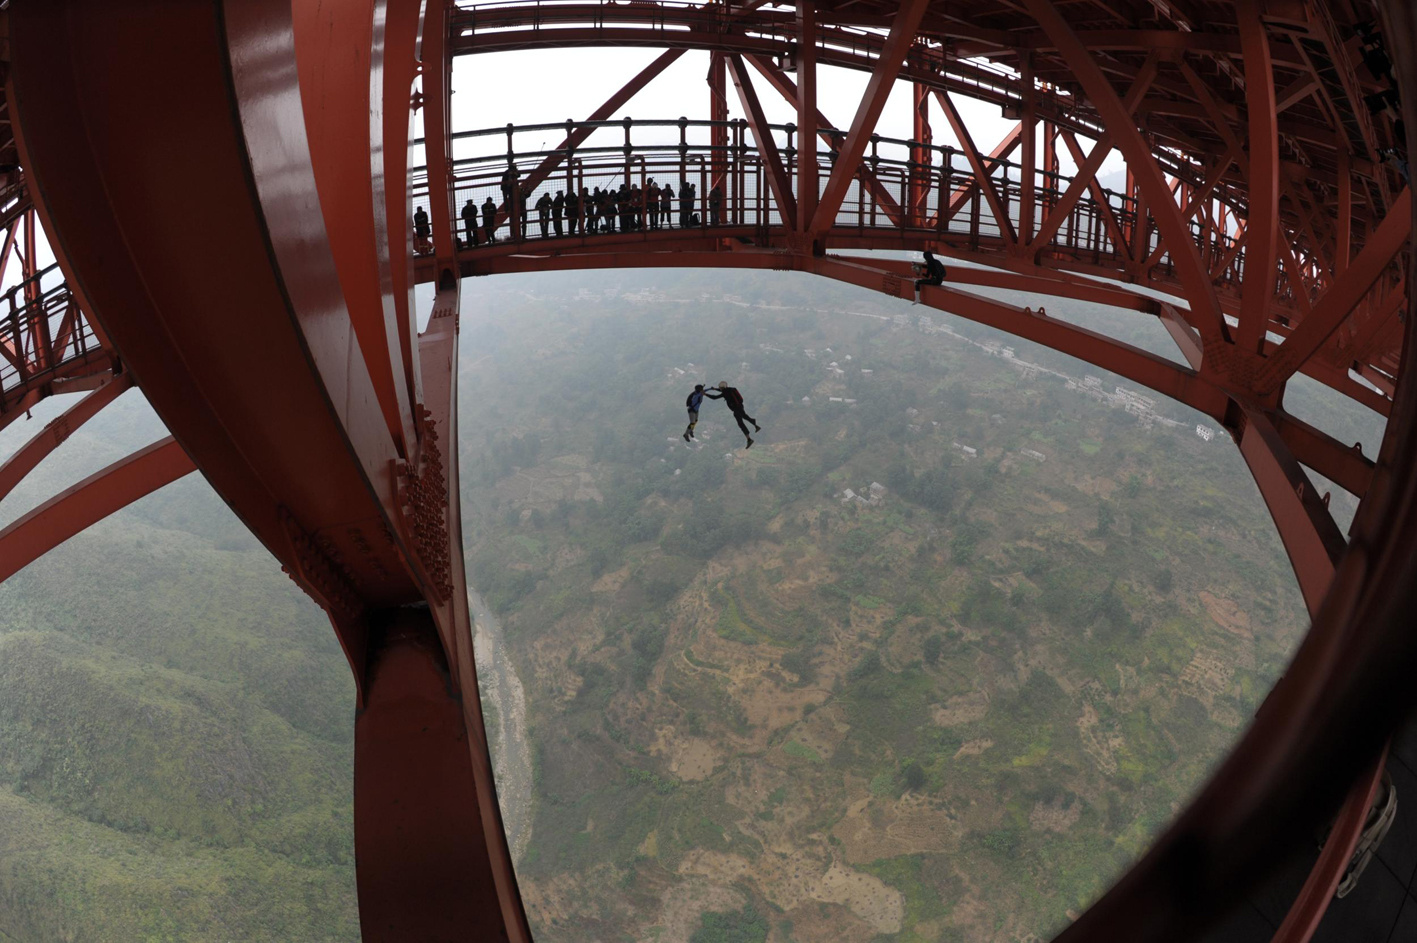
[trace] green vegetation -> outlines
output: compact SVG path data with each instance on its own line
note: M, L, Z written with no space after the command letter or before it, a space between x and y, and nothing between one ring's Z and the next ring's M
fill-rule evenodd
M1184 425L1148 430L1045 373L1028 376L961 339L894 325L898 302L789 276L645 275L646 294L602 297L623 279L581 274L535 281L536 298L493 288L485 316L468 323L464 345L480 359L462 378L464 508L471 578L495 604L527 693L537 772L532 850L520 867L523 885L565 902L531 915L542 943L579 943L589 925L603 938L645 939L682 917L685 895L704 895L685 932L697 939L893 939L906 943L1046 935L1103 890L1198 785L1282 667L1306 620L1278 541L1234 448L1196 438L1182 406L1160 407ZM718 405L705 408L694 448L678 439L686 390L724 378L741 388L765 431L750 452ZM1076 376L1097 371L1009 338L1017 357ZM1087 323L1091 309L1048 301L1049 313ZM982 342L1000 335L954 321L954 331ZM868 498L873 481L886 489L875 503L841 499L846 488Z
M469 574L501 619L507 654L526 688L531 794L504 787L502 800L534 806L532 839L518 869L539 943L676 938L702 943L891 939L903 943L1023 938L1052 932L1105 888L1191 794L1264 697L1307 620L1277 539L1234 448L1197 439L1183 407L1160 407L1185 425L1148 430L1043 372L1025 375L958 336L923 333L899 301L797 276L656 273L639 278L581 273L478 283L478 317L464 319L460 457ZM351 837L352 682L329 625L197 478L158 493L53 552L0 587L0 941L357 940ZM58 488L160 434L138 404L123 403L69 441ZM719 404L705 408L695 448L678 439L689 385L724 378L740 387L765 430L749 452ZM1114 329L1147 347L1154 321L1048 301L1049 315ZM1010 339L1018 358L1075 376L1096 370ZM1002 335L935 314L965 338L991 342ZM13 517L41 497L27 484L0 508ZM1344 415L1306 389L1313 416L1340 423Z
M737 912L707 912L703 914L701 927L691 936L691 943L762 943L767 939L768 925L751 904Z
M354 941L359 935L354 892L351 791L353 685L328 621L297 589L196 475L149 497L69 541L0 586L0 868L0 939L22 941ZM150 440L158 427L131 393L65 444L63 473L81 476L122 450ZM32 491L11 497L20 510L37 498Z

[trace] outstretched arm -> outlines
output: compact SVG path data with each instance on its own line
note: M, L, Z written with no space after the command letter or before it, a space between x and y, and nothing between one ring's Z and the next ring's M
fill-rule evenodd
M716 400L724 398L722 392L713 392L705 391L703 395L707 398Z

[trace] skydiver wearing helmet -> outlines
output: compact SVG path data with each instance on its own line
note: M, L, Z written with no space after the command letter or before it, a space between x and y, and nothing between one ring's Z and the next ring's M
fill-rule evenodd
M739 427L747 439L745 449L751 448L754 442L744 422L745 419L753 424L755 431L760 432L761 428L752 417L746 413L742 395L737 389L729 386L726 381L721 381L718 386L718 391L705 391L704 396L711 399L722 399L729 408Z

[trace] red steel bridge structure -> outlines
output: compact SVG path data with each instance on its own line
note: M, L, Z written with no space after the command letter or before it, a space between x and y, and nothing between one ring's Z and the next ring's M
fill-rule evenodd
M1417 124L1417 10L1408 0L672 0L353 0L13 1L0 4L0 277L14 283L0 304L0 428L50 394L87 394L0 466L0 497L120 392L138 385L172 434L40 504L0 532L0 578L6 578L89 524L197 469L330 618L356 680L355 829L359 902L365 940L530 940L502 825L479 706L462 561L456 439L459 308L467 276L566 269L690 266L805 271L909 300L913 275L897 251L930 249L962 263L920 302L1065 352L1208 414L1237 442L1288 552L1313 623L1286 674L1206 787L1122 880L1057 938L1063 941L1197 940L1299 853L1305 866L1273 923L1247 939L1311 939L1359 840L1394 730L1417 698L1417 388L1403 355L1412 334L1413 216L1405 166ZM584 121L453 133L449 88L455 56L562 47L653 47L660 55ZM546 237L517 211L546 191L649 181L696 183L695 214L646 227L588 232L583 204ZM1169 359L975 289L1009 288L1119 308L1164 324L1179 354ZM1314 428L1285 410L1285 384L1299 372L1387 418L1378 455ZM709 119L613 120L644 86L687 52L707 52ZM1016 124L995 148L977 147L957 103L986 101ZM859 101L819 98L818 65L860 70L868 79ZM915 119L908 141L876 133L888 94L910 87ZM1360 498L1357 518L1345 535L1309 470ZM460 207L492 198L495 242L462 227ZM1105 189L1096 172L1112 151L1126 159L1125 187ZM420 332L412 298L416 283L435 287L432 317ZM791 125L766 121L760 87L795 111ZM953 128L953 145L933 140L930 101ZM1300 847L1325 822L1333 825L1320 853ZM518 152L525 131L560 144Z

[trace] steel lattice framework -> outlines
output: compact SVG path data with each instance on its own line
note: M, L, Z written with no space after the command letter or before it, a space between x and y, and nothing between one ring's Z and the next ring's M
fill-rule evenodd
M790 3L510 0L455 6L450 0L16 1L1 5L5 94L0 139L0 279L16 264L20 275L0 304L0 427L49 394L92 391L0 467L1 497L76 427L138 384L173 434L41 504L0 533L0 579L116 509L197 468L331 620L357 682L355 825L361 919L366 940L531 939L501 823L477 694L461 547L456 438L458 315L464 276L557 269L694 266L806 271L907 299L914 293L910 268L867 250L929 248L985 267L957 267L947 285L922 288L922 303L1061 350L1203 411L1231 432L1276 523L1314 622L1291 667L1213 780L1130 873L1058 939L1151 941L1193 938L1277 865L1308 826L1339 816L1276 941L1310 938L1356 845L1393 727L1412 705L1417 583L1417 388L1402 367L1411 330L1412 202L1402 160L1417 122L1417 14L1405 0L807 0ZM664 52L582 122L453 134L448 103L454 56L565 47L651 47ZM547 190L655 178L696 181L699 201L679 219L613 231L584 200L543 236L530 233L523 208ZM970 290L982 285L1126 308L1165 325L1181 354L1177 361ZM1301 372L1388 418L1381 453L1368 456L1285 411L1285 384ZM612 121L636 93L690 49L709 53L709 120ZM991 151L977 145L957 106L966 98L996 105L1017 124ZM869 77L859 102L818 101L818 65L857 69ZM897 83L912 88L912 138L882 138L876 125ZM1361 498L1357 521L1343 535L1306 468ZM455 161L455 142L504 134L507 153ZM757 88L767 86L796 111L792 125L767 122ZM432 321L418 332L411 297L419 281L436 287ZM1114 149L1127 163L1125 187L1104 189L1096 173ZM559 133L555 149L517 152L518 132ZM413 112L423 110L423 166L410 166ZM957 144L934 142L929 102L944 114ZM1392 71L1364 51L1371 28L1384 36ZM459 227L459 207L482 198L496 207ZM38 265L41 224L58 266ZM428 210L430 231L415 231L414 206ZM728 120L730 94L746 118Z

